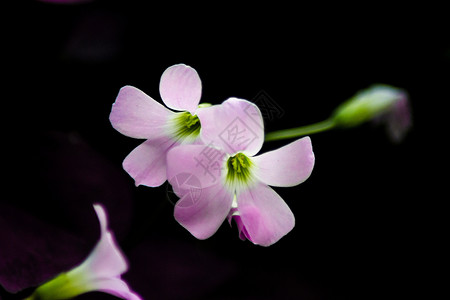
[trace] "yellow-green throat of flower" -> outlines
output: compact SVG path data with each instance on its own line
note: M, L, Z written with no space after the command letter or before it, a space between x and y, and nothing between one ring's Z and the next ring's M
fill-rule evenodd
M230 185L241 184L247 184L251 178L251 171L253 164L247 156L242 153L237 153L236 155L229 158L227 162L227 171L226 180Z
M191 140L195 140L198 136L200 132L201 126L200 120L197 115L193 115L188 112L180 112L182 113L177 113L174 119L174 124L175 128L174 135L177 140L184 140L188 139Z

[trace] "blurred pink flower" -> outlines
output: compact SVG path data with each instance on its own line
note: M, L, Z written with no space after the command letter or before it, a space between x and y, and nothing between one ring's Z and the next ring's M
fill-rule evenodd
M167 180L166 171L166 153L171 147L184 143L189 144L201 142L199 136L201 127L199 119L195 114L200 110L199 105L202 88L201 81L195 69L183 64L179 64L170 67L164 71L161 77L159 88L162 100L166 106L179 112L171 111L135 87L126 86L121 89L112 108L110 119L112 126L121 133L132 138L145 139L147 140L133 150L124 160L123 167L135 181L136 186L143 185L154 187L159 186Z
M108 228L106 212L101 205L95 203L94 208L99 219L101 235L99 241L94 248L85 261L78 266L67 272L61 274L37 288L35 292L27 299L65 299L72 298L87 292L96 291L105 292L120 298L130 300L137 300L142 299L130 289L126 282L121 279L121 275L127 271L128 267L127 261L118 246L114 238L112 233Z
M388 112L383 116L385 119L387 132L389 136L393 142L398 142L402 141L407 132L409 131L412 126L412 114L409 101L408 96L405 92L399 92L397 99Z
M376 84L358 92L354 96L337 107L332 116L332 119L336 126L343 127L354 127L368 121L372 121L376 123L384 123L389 137L394 142L400 142L412 126L412 117L408 94L404 90L387 85L381 84Z
M175 206L174 215L177 221L198 239L205 239L213 235L226 218L235 219L242 239L247 238L255 244L268 246L276 242L294 227L295 218L285 201L268 185L284 187L295 186L306 180L311 174L314 164L314 155L309 137L302 138L276 150L256 156L262 146L264 138L264 131L261 113L255 105L245 100L235 98L231 98L219 105L205 108L198 112L202 127L202 138L207 145L182 145L171 149L167 155L167 173L169 180L180 199ZM187 173L196 178L201 188L194 193L188 189L179 187L177 180L179 174Z

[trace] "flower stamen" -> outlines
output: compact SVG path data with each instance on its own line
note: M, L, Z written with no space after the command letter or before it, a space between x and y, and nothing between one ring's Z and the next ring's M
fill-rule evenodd
M236 155L229 158L227 162L227 168L228 170L226 178L228 183L232 185L239 183L248 183L251 176L252 161L248 157L242 153L237 153Z
M201 128L201 124L199 119L197 115L193 115L188 112L177 113L173 120L175 129L173 133L174 137L178 140L186 140L184 139L194 140L198 137Z

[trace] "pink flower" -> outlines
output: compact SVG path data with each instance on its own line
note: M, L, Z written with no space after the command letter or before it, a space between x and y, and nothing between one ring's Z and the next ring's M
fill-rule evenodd
M95 203L94 208L100 221L101 236L99 241L85 261L70 271L61 274L37 288L35 292L27 299L69 299L87 292L96 291L105 292L120 298L130 300L140 300L141 298L129 288L126 282L121 279L121 275L127 271L128 267L126 259L116 243L112 233L108 229L106 212L101 205Z
M133 150L124 160L123 167L135 181L136 186L143 185L154 187L159 186L167 180L166 171L166 152L176 145L198 143L201 126L200 122L196 114L201 96L202 87L200 79L196 71L183 63L169 67L162 75L159 87L161 97L166 106L179 112L171 111L135 87L126 86L121 89L112 108L110 119L112 126L121 133L132 138L145 139L147 140Z
M197 113L202 125L202 138L208 145L182 145L171 149L167 155L167 173L169 180L180 199L175 206L174 216L178 222L197 238L205 239L213 235L227 217L230 221L234 218L238 226L241 238L246 238L256 244L268 246L276 242L294 227L295 219L290 209L284 201L270 186L288 187L300 184L310 176L314 165L314 158L310 138L306 137L295 141L281 148L257 156L264 139L263 121L260 110L253 104L243 99L231 98L219 105L205 108ZM190 174L202 188L193 192L187 188L180 187L177 179L180 174Z
M412 126L412 119L410 106L408 96L404 90L387 85L377 84L358 92L354 96L337 107L332 116L332 120L336 126L345 128L357 126L368 121L373 121L377 123L385 123L387 132L393 142L400 142Z

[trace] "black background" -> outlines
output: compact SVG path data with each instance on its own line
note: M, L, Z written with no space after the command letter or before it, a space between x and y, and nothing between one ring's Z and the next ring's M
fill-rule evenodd
M258 4L219 3L199 6L121 1L98 1L77 5L55 5L30 1L12 9L12 18L3 34L5 76L3 105L5 195L2 199L0 249L3 261L0 280L20 281L19 294L8 293L4 287L0 297L22 299L39 282L80 263L98 238L98 226L90 203L101 202L107 207L112 228L131 265L125 277L134 290L147 299L348 299L403 298L416 295L430 296L440 286L440 279L430 267L439 267L439 230L443 221L439 216L441 200L433 196L437 186L431 171L439 140L432 134L440 125L437 115L447 101L450 60L447 22L436 7L395 7L376 2L356 7L330 6L323 3L288 6L276 3ZM265 119L266 132L305 125L325 119L337 105L358 91L374 83L384 83L403 88L410 94L414 126L401 145L390 142L383 128L367 124L355 129L332 131L311 136L317 162L312 175L304 184L291 188L274 188L288 204L296 217L296 228L269 249L240 241L236 229L225 223L213 237L204 241L197 240L174 221L172 204L166 199L167 184L158 188L138 187L120 166L124 157L141 142L121 135L110 126L108 115L120 87L132 84L160 102L158 87L161 73L175 63L185 63L196 69L203 83L202 101L217 104L232 96L252 100L262 89L283 111L283 115ZM113 299L107 294L89 293L79 299ZM289 141L265 143L262 152L282 146Z

